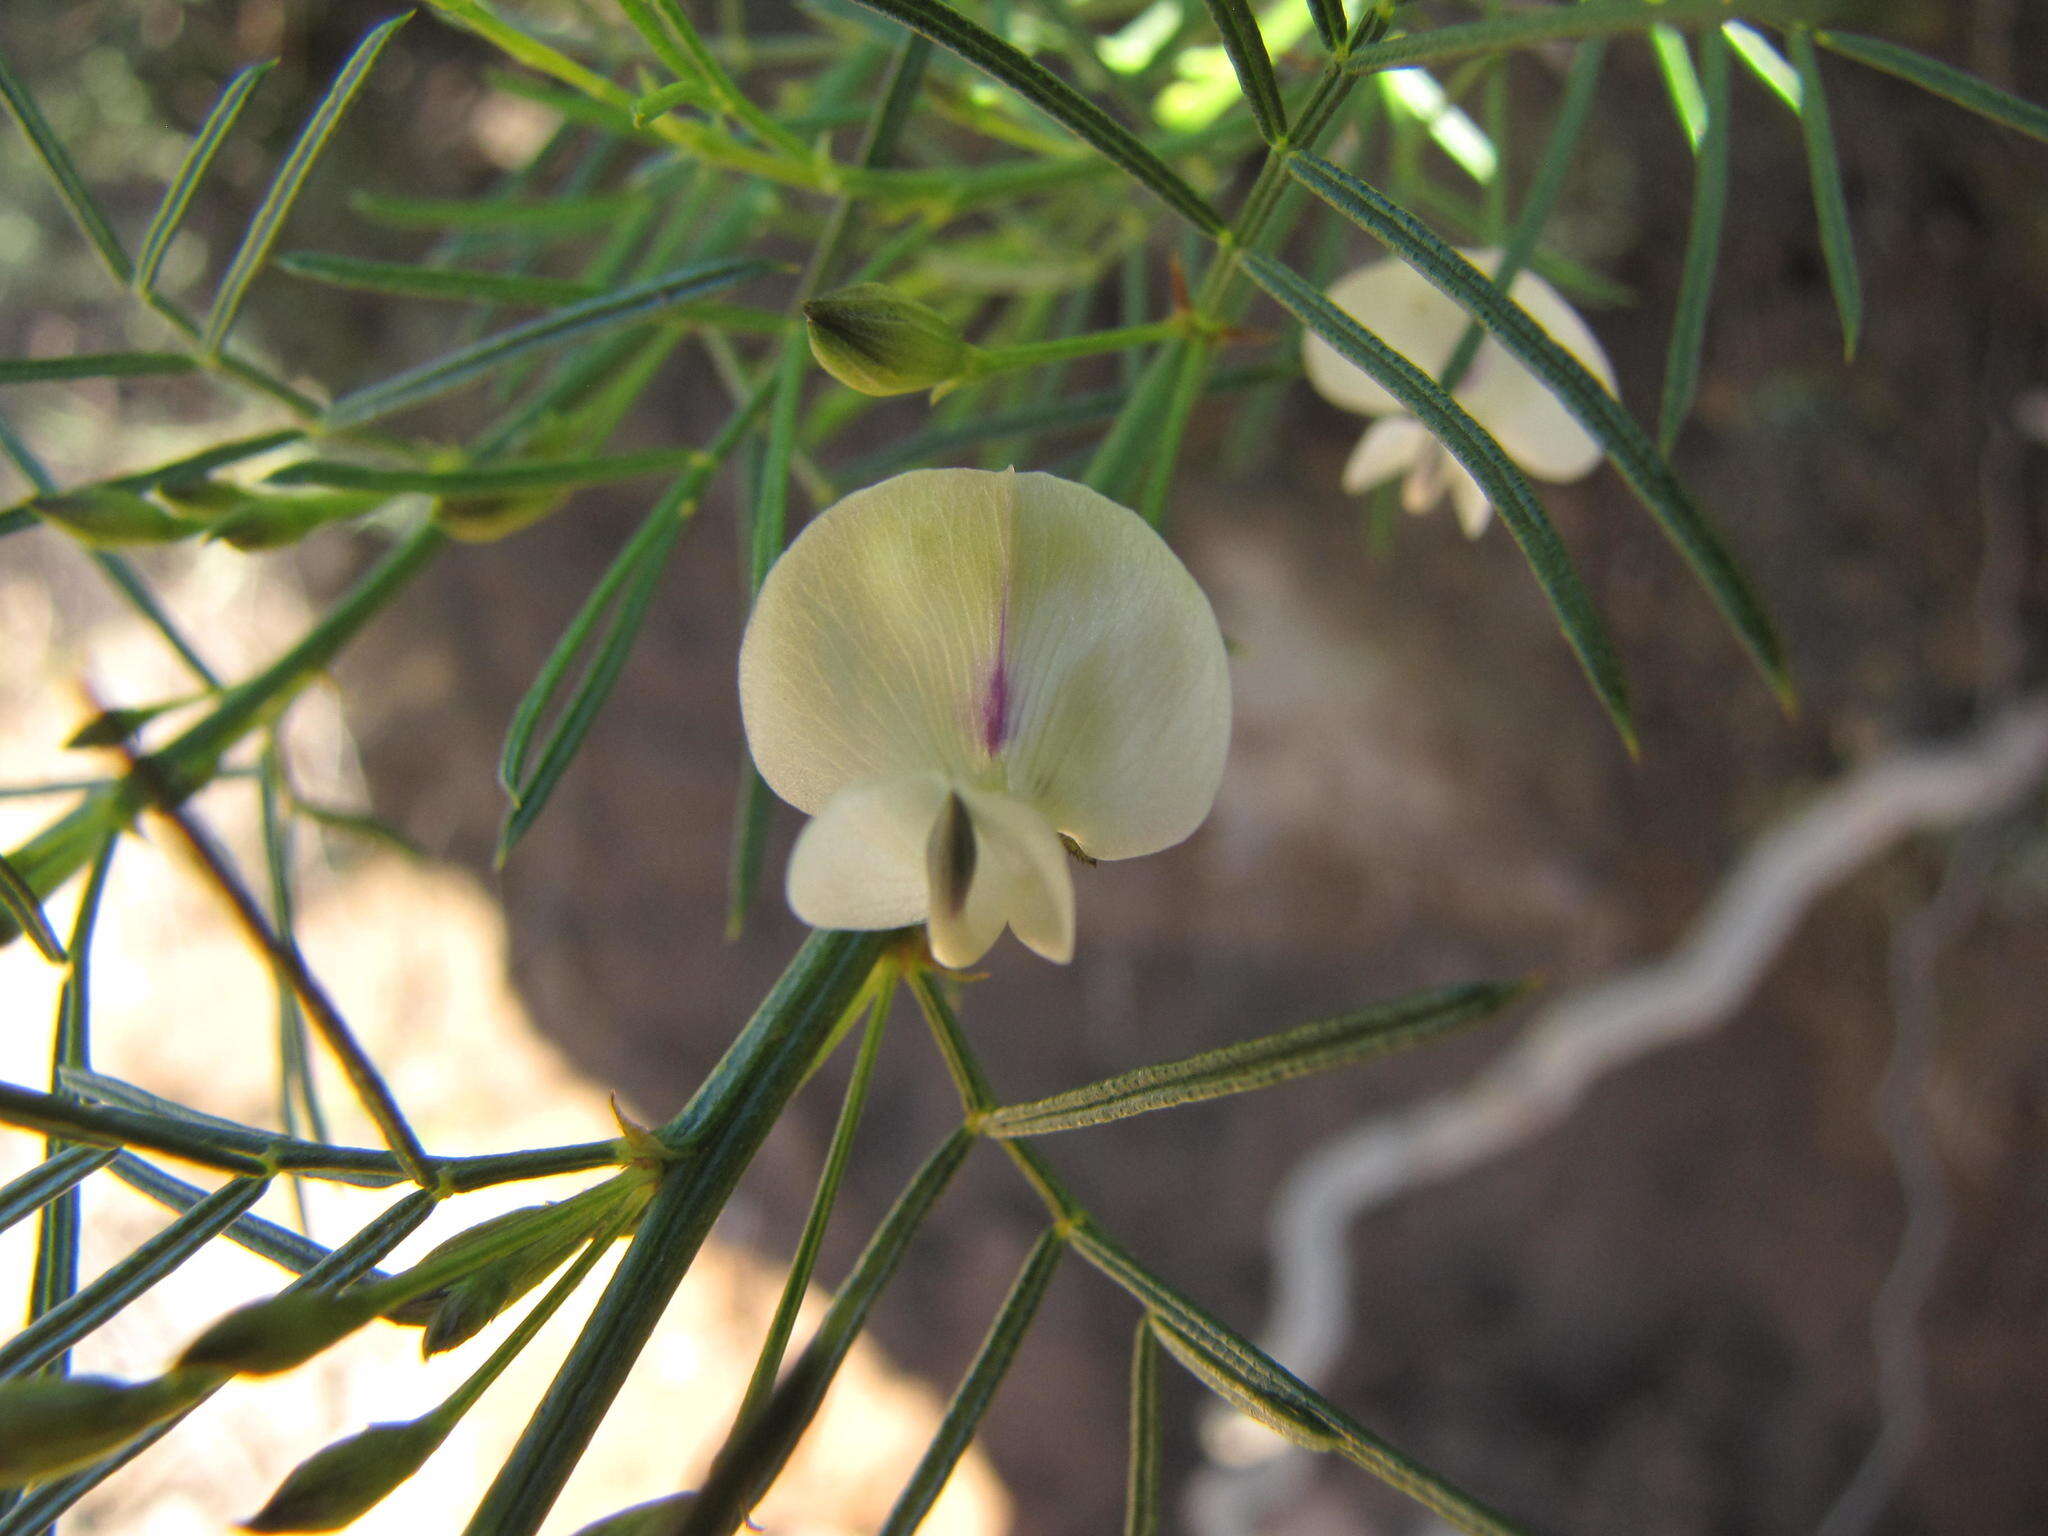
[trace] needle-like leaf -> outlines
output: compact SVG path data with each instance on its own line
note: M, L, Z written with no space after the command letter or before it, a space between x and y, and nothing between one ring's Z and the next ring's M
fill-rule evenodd
M1987 119L2040 140L2048 141L2048 108L2006 92L1965 71L1886 40L1828 29L1814 33L1815 41L1838 54L1903 79Z
M539 350L582 339L625 324L650 319L691 300L769 270L766 262L752 258L723 258L686 266L649 282L634 284L503 330L446 356L340 397L328 411L329 424L338 427L358 426L455 389L485 373Z
M1018 93L1138 179L1201 230L1215 235L1226 227L1223 218L1173 170L1130 131L1057 76L1010 44L938 0L855 0L859 4L915 30Z
M1800 113L1823 252L1843 333L1845 357L1853 360L1860 340L1863 308L1862 287L1830 113L1811 34L1804 28L1792 28L1788 38L1800 85Z
M231 78L202 123L167 188L140 244L133 281L138 291L146 293L154 288L157 274L200 183L255 87L274 65L275 59L249 64Z
M1495 1013L1524 991L1524 983L1482 983L1429 991L1167 1063L1141 1068L1043 1099L996 1109L981 1124L985 1133L1004 1138L1037 1135L1105 1123L1154 1110L1268 1087L1310 1074L1398 1052Z
M201 337L201 346L210 354L217 354L227 339L251 283L262 268L316 162L391 36L411 17L406 12L378 26L362 39L312 112L273 179L217 289Z

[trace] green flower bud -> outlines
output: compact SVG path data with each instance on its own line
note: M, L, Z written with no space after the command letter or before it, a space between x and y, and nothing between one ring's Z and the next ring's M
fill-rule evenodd
M434 1413L417 1420L374 1424L359 1433L329 1445L300 1464L283 1481L260 1512L243 1523L242 1529L254 1533L331 1531L347 1527L413 1475L442 1443L452 1426Z
M99 1460L156 1423L193 1404L211 1386L213 1378L189 1373L175 1373L138 1384L97 1376L28 1376L0 1382L0 1488L16 1488L59 1476Z
M457 496L442 498L436 505L435 522L452 537L463 542L478 543L491 542L517 533L555 512L568 501L567 492L554 491L536 495L531 493Z
M931 388L952 380L968 369L976 353L954 325L930 307L903 297L882 284L862 283L804 303L810 349L820 365L837 380L867 395L887 396Z
M179 1369L210 1371L227 1375L267 1376L287 1371L314 1357L378 1315L374 1293L366 1291L338 1295L320 1291L290 1291L240 1307L223 1316L192 1342L179 1358Z
M24 505L37 516L59 526L90 547L175 542L199 532L204 524L178 515L139 493L110 486L91 486L68 492L36 497Z
M566 1261L591 1235L591 1229L580 1226L563 1226L547 1232L526 1247L476 1271L446 1289L425 1328L421 1348L427 1358L467 1342Z
M564 1256L607 1224L627 1201L644 1204L651 1191L644 1177L617 1176L562 1201L523 1207L494 1216L444 1240L419 1261L378 1288L388 1299L380 1314L389 1321L410 1326L431 1326L435 1332L425 1351L431 1354L469 1337L561 1263ZM443 1324L441 1310L460 1295L459 1311ZM421 1279L432 1276L425 1289L418 1289ZM460 1337L447 1339L452 1328ZM469 1289L473 1276L480 1284Z
M208 529L209 535L245 552L262 551L291 545L326 524L366 513L389 499L384 493L348 490L335 490L304 493L245 494L239 507L217 518Z

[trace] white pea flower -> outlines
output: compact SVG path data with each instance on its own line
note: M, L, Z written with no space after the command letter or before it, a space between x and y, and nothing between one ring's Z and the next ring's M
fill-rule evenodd
M1008 926L1036 953L1063 964L1074 950L1074 895L1065 838L1087 859L1128 859L1178 844L1207 817L1220 780L1229 735L1230 703L1224 646L1209 603L1187 570L1143 519L1090 489L1047 474L943 469L909 472L850 495L819 515L784 552L763 583L740 650L739 683L746 734L759 770L774 792L811 816L792 853L786 889L796 915L818 928L882 929L927 921L933 957L950 968L974 964Z
M1352 454L1342 475L1345 490L1355 495L1402 475L1402 506L1410 513L1428 513L1448 494L1467 537L1478 537L1493 511L1483 488L1393 396L1317 334L1304 337L1303 365L1312 387L1333 405L1375 419ZM1534 374L1488 334L1452 393L1456 400L1528 475L1546 481L1565 484L1590 474L1603 456L1597 443ZM1405 262L1390 258L1353 271L1327 290L1331 301L1432 377L1440 377L1470 322L1466 311ZM1616 388L1611 364L1587 324L1544 279L1525 269L1510 284L1510 297L1611 392ZM1497 269L1502 252L1470 249L1460 254L1489 275Z

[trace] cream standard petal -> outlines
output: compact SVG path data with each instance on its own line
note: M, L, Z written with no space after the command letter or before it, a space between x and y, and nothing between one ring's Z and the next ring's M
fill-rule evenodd
M857 782L838 790L799 834L787 872L787 898L798 917L813 927L862 930L896 928L923 920L929 908L926 854L929 832L948 794L944 781L936 774L914 774L901 777Z
M927 470L907 473L847 496L811 522L772 568L757 598L741 648L739 676L745 731L757 766L778 796L814 815L844 784L932 770L966 783L986 771L986 756L976 752L974 726L1000 644L1015 494L1006 475L968 470Z
M1185 839L1206 817L1220 782L1230 729L1229 681L1223 640L1205 595L1179 560L1144 519L1085 487L1045 474L1019 474L1012 600L1003 642L1005 687L1001 713L1001 784L1013 798L1035 808L1095 858L1118 859L1154 852Z

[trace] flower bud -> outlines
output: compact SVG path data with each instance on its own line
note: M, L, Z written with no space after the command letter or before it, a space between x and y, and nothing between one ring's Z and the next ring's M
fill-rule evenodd
M531 1244L480 1269L445 1289L426 1326L421 1343L422 1355L428 1358L467 1342L555 1270L592 1235L582 1226L563 1226L545 1232Z
M822 368L850 388L874 396L889 396L935 387L954 379L967 369L976 352L963 338L958 328L930 307L903 297L882 284L864 282L804 303L810 349Z
M175 542L199 532L203 525L169 510L142 494L112 486L90 486L68 492L39 496L26 503L27 508L43 520L61 527L85 544L96 547Z
M361 1432L327 1446L297 1466L278 1487L261 1511L242 1524L242 1529L255 1533L332 1531L351 1524L417 1472L445 1438L451 1426L434 1413L417 1420L374 1424Z
M269 1376L289 1370L319 1354L379 1314L372 1291L337 1294L319 1291L290 1291L240 1307L222 1316L187 1347L178 1361L179 1369L209 1371L229 1375Z
M28 1376L0 1382L0 1488L15 1488L59 1476L100 1459L157 1422L193 1404L212 1383L209 1377L176 1373L137 1384L98 1376Z

